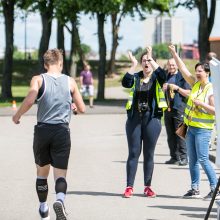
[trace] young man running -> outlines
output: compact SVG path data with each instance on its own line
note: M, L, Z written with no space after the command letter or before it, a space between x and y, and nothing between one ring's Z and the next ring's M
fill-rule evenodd
M75 81L74 79L61 73L63 66L63 55L61 50L55 49L46 51L43 57L44 61L44 66L47 72L33 77L30 84L30 89L28 94L20 107L13 117L14 124L19 124L21 116L30 109L37 99L38 108L37 115L37 124L34 128L34 141L33 146L35 161L37 169L36 189L40 204L39 213L42 220L49 220L50 218L49 214L50 210L47 202L48 186L47 179L49 174L50 166L52 164L54 171L55 186L56 196L56 200L53 205L57 220L67 220L67 215L64 206L64 201L67 189L66 175L71 145L69 125L72 109L77 107L77 111L83 113L85 110L85 106ZM75 105L72 105L72 98L74 101Z

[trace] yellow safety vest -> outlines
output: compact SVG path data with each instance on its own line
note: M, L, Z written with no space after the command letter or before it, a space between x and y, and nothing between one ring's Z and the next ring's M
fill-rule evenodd
M208 83L202 91L203 92L199 93L200 88L202 83L198 82L196 83L195 83L190 94L184 113L184 121L187 125L195 127L209 129L213 129L215 120L215 116L207 112L201 107L196 107L194 106L192 101L193 99L197 99L204 102L208 91L211 87L212 89L212 84L210 83Z
M163 111L166 110L167 106L167 105L164 93L158 81L156 79L156 96L158 107L163 109ZM126 110L132 109L131 108L133 101L134 92L135 90L136 80L134 77L134 83L131 89L130 88L129 96L128 100L126 104Z

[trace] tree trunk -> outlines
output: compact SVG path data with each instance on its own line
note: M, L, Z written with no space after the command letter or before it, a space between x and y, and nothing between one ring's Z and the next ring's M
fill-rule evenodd
M117 13L111 15L112 27L112 46L111 55L109 63L108 71L108 75L112 75L110 74L115 73L115 61L116 51L119 44L118 42L119 38L118 34L119 30L119 22L117 26Z
M43 1L38 4L43 4L40 6L45 8L41 10L40 11L42 26L42 34L40 42L38 58L39 60L39 64L40 72L44 72L45 71L43 63L43 57L44 53L48 50L51 33L52 20L53 10L53 2L54 1L50 0L48 6L46 6L47 1Z
M82 66L86 63L86 59L83 51L81 47L81 42L79 34L79 31L77 25L77 20L72 20L71 23L72 27L71 42L71 52L70 57L71 55L70 65L72 70L74 70L76 67L73 66L77 65L73 63L76 62L79 60L80 65ZM76 73L71 73L76 76ZM77 58L78 55L78 59Z
M64 25L59 22L59 20L57 20L57 45L58 49L62 49L63 53L63 73L69 75L69 73L67 65L66 56L65 49L64 38L65 40L64 33Z
M14 6L15 2L16 1L13 0L9 1L2 1L3 11L5 22L5 46L6 44L5 53L3 67L3 71L2 88L2 92L1 96L3 99L12 98L12 93L11 89L12 83L13 60L13 49L14 45L13 45L14 25Z
M105 99L104 95L105 89L105 81L106 63L106 43L105 39L104 30L105 14L103 13L97 13L98 27L98 32L99 50L99 55L98 74L98 92L97 97L99 100L103 100Z
M208 14L208 10L207 1L205 0L199 0L195 1L197 7L199 11L199 22L198 37L198 41L200 57L200 61L205 61L207 55L210 50L209 36L210 36L214 22L215 12L216 4L216 0L212 0L211 3L211 7L209 16Z

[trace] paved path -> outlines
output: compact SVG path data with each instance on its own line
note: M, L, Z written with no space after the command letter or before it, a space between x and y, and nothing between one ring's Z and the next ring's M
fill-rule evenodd
M110 106L106 103L95 103L95 108L91 109L87 107L87 114L81 115L73 116L70 124L72 141L72 148L69 165L68 177L68 190L66 200L66 207L69 214L69 220L154 220L194 220L203 219L210 202L201 200L187 200L180 198L189 188L189 176L188 167L181 167L174 165L165 165L163 162L169 159L168 150L166 139L165 129L163 127L157 146L155 154L155 167L152 185L158 196L154 199L148 199L143 196L143 190L142 155L141 155L135 183L135 193L133 197L129 199L121 198L125 187L125 168L127 156L127 146L124 126L125 126L126 117L124 108L125 102L125 97L124 90L119 88L115 89L106 89L106 98L121 99L113 101ZM14 125L11 120L11 116L15 112L10 108L0 108L0 145L1 149L0 160L0 190L1 194L0 203L0 219L9 220L38 220L38 200L35 191L35 168L32 150L32 145L33 127L36 122L36 105L23 117L20 125ZM49 190L48 201L51 207L55 197L52 172L49 177ZM201 182L201 193L204 197L209 191L208 183L203 171L201 171L202 175ZM216 219L216 205L214 204L210 219ZM51 220L56 219L51 209ZM218 176L220 172L217 168Z
M70 126L71 130L72 144L68 175L68 190L66 200L66 207L69 214L69 220L123 220L194 220L203 219L207 209L209 202L201 199L195 200L188 200L180 198L189 188L189 176L188 167L181 167L174 165L165 165L164 162L169 158L164 127L157 145L155 156L155 167L152 185L158 196L154 199L148 199L143 196L143 188L142 157L141 155L135 183L135 193L133 197L129 199L122 198L122 194L125 186L125 168L127 156L127 146L124 126L126 118L126 114L86 114L82 115L73 116ZM1 150L0 159L1 163L0 170L0 190L1 194L0 203L0 219L9 220L38 220L38 202L35 190L35 167L33 162L32 145L33 126L36 122L35 116L29 116L23 117L20 125L14 125L11 121L11 116L0 117L0 144ZM49 190L48 201L51 207L55 197L54 190L52 172L49 178ZM201 193L204 197L209 191L208 183L203 171L201 171L202 175L201 180ZM216 219L216 204L211 214L210 219ZM52 209L51 216L51 220L55 219L54 214ZM217 171L219 175L220 170Z

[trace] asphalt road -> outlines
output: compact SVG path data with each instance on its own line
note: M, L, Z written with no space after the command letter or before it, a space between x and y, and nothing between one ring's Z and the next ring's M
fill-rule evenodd
M134 195L131 199L122 198L122 194L124 190L126 181L126 175L125 170L127 155L127 145L125 133L125 126L126 116L122 107L115 107L122 111L118 113L111 110L107 113L89 114L73 116L70 126L71 130L72 146L67 179L68 183L68 190L66 198L66 208L69 215L69 220L152 220L194 220L203 219L210 202L200 199L192 200L182 199L181 197L190 187L190 180L188 167L180 167L176 165L165 165L164 162L169 159L169 153L166 138L165 130L163 129L156 148L155 159L155 166L152 184L153 188L157 194L157 198L151 199L143 197L143 177L142 166L143 162L141 154L135 182ZM13 125L10 114L0 117L0 145L1 149L0 160L0 191L1 195L0 200L0 219L5 220L35 220L40 219L38 215L38 201L35 189L35 180L36 176L34 160L32 150L33 125L37 122L33 111L31 115L24 116L21 121L21 125ZM49 177L49 187L48 202L51 208L51 220L55 219L52 207L53 202L55 198L52 171ZM208 180L201 169L201 195L205 196L209 191ZM214 204L210 219L216 219L216 204ZM216 169L219 176L220 170ZM100 107L95 107L92 111Z

